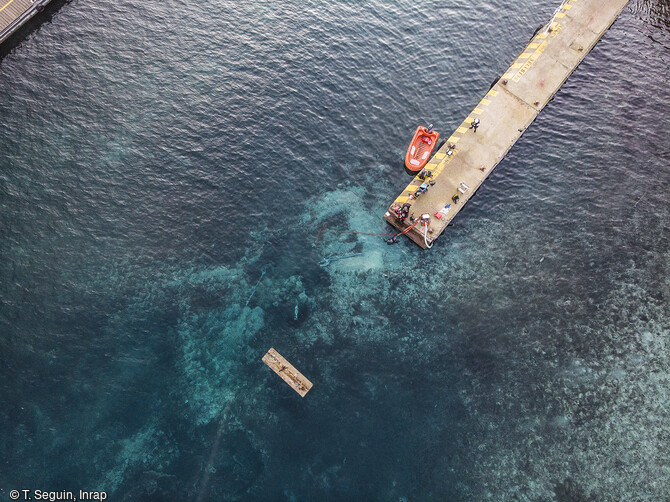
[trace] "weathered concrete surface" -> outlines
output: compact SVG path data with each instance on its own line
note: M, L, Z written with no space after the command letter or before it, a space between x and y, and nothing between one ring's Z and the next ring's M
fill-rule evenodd
M417 218L426 213L431 215L428 238L428 244L439 236L565 81L616 19L627 4L629 0L565 0L546 25L538 31L511 66L428 163L425 169L432 171L435 184L415 200L410 196L423 181L415 178L391 205L412 203L410 214ZM419 224L405 234L424 249L424 228ZM409 217L404 223L390 210L384 218L399 230L405 230L409 224ZM476 117L481 121L476 132L468 127ZM440 220L434 215L451 203L448 211ZM469 187L463 194L457 190L462 182ZM454 195L460 196L457 204L451 200Z

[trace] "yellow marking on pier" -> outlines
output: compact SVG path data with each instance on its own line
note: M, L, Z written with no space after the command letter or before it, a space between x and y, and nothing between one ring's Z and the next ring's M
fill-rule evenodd
M40 8L47 4L43 3L36 4L34 0L0 0L2 3L0 6L0 43L4 42L7 38L36 14Z
M1 12L11 4L15 1L13 0L11 0L5 4L1 9L0 7L0 12Z
M532 54L532 57L528 58L526 62L516 73L513 78L514 82L518 82L523 75L527 72L545 50L549 42L543 41L538 47Z
M442 160L433 170L434 185L418 198L410 200L406 192L414 193L417 185L411 185L400 195L411 203L410 215L416 218L425 213L431 214L429 227L432 231L427 242L434 241L445 229L505 155L628 4L628 0L570 0L532 39L500 79L467 117L467 121L459 126L433 158ZM422 248L426 248L422 227L416 226L405 234ZM390 212L385 219L400 231L407 229L409 219L403 222ZM485 112L486 119L476 133L469 126L474 117ZM432 216L448 204L452 204L449 212L439 219ZM443 154L459 140L458 150L454 149L450 157ZM459 198L457 205L451 201L457 194ZM553 18L562 19L560 23Z

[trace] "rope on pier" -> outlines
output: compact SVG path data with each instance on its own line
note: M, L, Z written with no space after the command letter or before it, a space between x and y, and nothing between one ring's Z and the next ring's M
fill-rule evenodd
M430 244L428 244L427 239L428 225L424 225L424 242L428 249L432 248L432 243Z
M543 33L547 33L549 32L552 25L557 14L560 12L567 0L563 0L560 6L555 10L546 26L545 31L544 29Z

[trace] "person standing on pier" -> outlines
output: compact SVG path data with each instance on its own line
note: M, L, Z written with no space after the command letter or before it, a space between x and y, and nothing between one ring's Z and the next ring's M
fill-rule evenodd
M470 129L474 129L475 134L476 133L478 126L479 128L480 120L477 118L475 118L471 123L469 130Z

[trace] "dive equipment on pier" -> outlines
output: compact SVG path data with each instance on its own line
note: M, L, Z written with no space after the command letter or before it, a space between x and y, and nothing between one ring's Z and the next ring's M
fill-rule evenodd
M505 73L501 76L430 160L418 151L417 137L425 133L420 126L405 159L408 169L419 171L424 165L409 162L418 155L422 160L426 160L425 169L433 174L427 188L425 177L416 176L390 205L384 217L387 221L424 249L431 247L433 242L447 227L541 111L616 19L627 4L629 0L564 0L548 22L538 30ZM427 225L422 228L408 227L405 218L395 210L411 200L415 214L434 214L441 211L444 217L431 220L432 239L429 244ZM412 145L416 147L411 157Z

